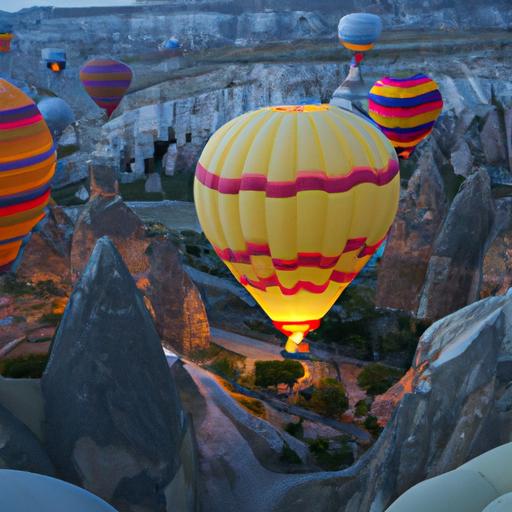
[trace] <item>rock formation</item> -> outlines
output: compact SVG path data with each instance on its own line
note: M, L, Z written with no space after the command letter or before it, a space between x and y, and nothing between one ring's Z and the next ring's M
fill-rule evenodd
M421 295L417 314L420 318L433 319L440 318L478 299L485 245L490 233L494 218L494 206L491 196L490 179L487 173L482 170L470 176L463 184L452 204L433 248Z
M26 425L25 425L5 408L0 404L0 468L5 469L11 469L36 473L45 474L51 476L55 474L55 470L42 444L30 430Z
M398 213L390 233L384 256L378 270L378 281L376 297L376 305L417 312L419 297L424 282L433 245L447 210L447 205L442 178L434 158L432 149L430 148L422 154L417 169L409 182L407 190L401 199Z
M137 274L143 271L147 266L144 254L149 242L146 238L143 223L130 209L116 193L117 184L111 169L107 166L90 164L91 198L81 212L74 229L71 250L71 273L74 281L79 279L96 244L97 240L103 236L108 236L121 254L125 263L132 274Z
M512 393L509 385L512 375L512 294L500 297L492 297L473 304L437 322L427 330L421 338L411 371L396 386L401 394L406 391L392 418L374 446L353 466L347 470L320 476L311 475L295 485L275 506L275 512L292 512L298 508L328 512L382 512L399 495L418 482L453 469L470 459L505 442L509 442L512 423Z
M183 447L184 439L189 439L186 419L155 328L141 295L113 243L106 238L100 238L70 299L52 346L50 359L42 381L45 404L47 448L60 477L84 487L109 502L120 512L173 512L177 503L185 504L180 510L193 510L194 504L186 502L195 484L186 480L182 457L192 458L191 450Z
M73 232L73 224L61 207L50 205L46 219L40 225L37 231L33 233L25 249L21 263L16 273L21 278L35 282L49 280L61 285L69 285L70 279L70 258L71 240Z
M207 348L210 343L210 331L205 308L198 290L184 269L175 246L169 240L156 240L148 248L147 252L149 263L149 269L145 278L141 278L138 284L149 302L154 313L155 324L165 346L186 355L192 355L195 351Z

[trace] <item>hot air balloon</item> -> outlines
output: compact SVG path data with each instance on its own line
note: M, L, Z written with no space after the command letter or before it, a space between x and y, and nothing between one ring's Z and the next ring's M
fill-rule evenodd
M45 48L41 50L41 57L43 61L48 69L55 73L59 73L65 69L67 60L66 53L63 49L57 48Z
M10 51L11 40L13 39L12 26L10 23L3 21L5 22L0 22L0 53L6 53Z
M362 60L365 52L370 50L380 35L382 30L382 23L380 17L376 15L368 13L352 13L341 18L338 27L338 35L341 45L355 53L352 64L354 66L358 66Z
M45 216L45 209L50 197L50 182L55 170L56 154L51 134L42 116L34 102L20 90L5 80L0 79L0 272L8 270L16 259L24 239L29 235L31 231Z
M397 209L400 185L398 160L392 146L379 130L359 116L328 105L269 107L242 115L223 126L210 138L197 164L194 185L195 204L202 229L218 255L238 280L256 300L281 332L289 337L285 349L289 353L294 352L307 333L319 326L321 319L378 248L387 234Z
M39 102L37 106L49 128L56 143L65 129L71 124L75 122L75 116L69 104L63 99L56 97L45 97Z
M417 74L408 78L401 78L385 77L377 81L371 89L369 95L369 114L392 143L400 158L407 159L412 153L417 145L430 134L437 119L442 111L443 103L441 94L435 81L423 74Z
M108 59L94 59L87 62L80 70L80 79L84 87L89 95L98 106L106 110L108 119L118 106L129 87L133 76L131 68L125 64L119 61Z
M63 481L43 475L22 471L0 469L0 494L2 498L2 509L11 512L24 512L28 511L49 512L117 512L110 505L88 491L79 487Z

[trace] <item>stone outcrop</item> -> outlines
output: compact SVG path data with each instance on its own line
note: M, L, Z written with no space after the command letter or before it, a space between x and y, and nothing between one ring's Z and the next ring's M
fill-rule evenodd
M485 254L483 265L483 280L480 292L481 297L486 297L490 295L500 295L505 293L512 285L512 198L505 198L500 200L496 201L495 232L491 242Z
M47 448L60 477L84 487L109 502L120 512L168 512L176 510L193 511L194 504L187 499L195 494L186 487L195 484L186 481L187 474L181 454L190 453L182 444L191 442L186 419L160 343L160 339L141 295L113 243L106 238L100 238L70 299L52 346L50 358L42 382L45 404Z
M147 254L149 262L149 271L138 281L138 285L151 305L151 309L154 313L155 324L165 346L186 355L192 355L195 351L208 348L210 341L210 332L205 307L198 290L184 269L176 248L169 240L156 240L148 247Z
M51 280L58 284L70 284L70 258L71 240L73 233L73 224L61 207L50 205L46 219L41 223L37 231L33 233L25 249L17 275L22 278L33 282Z
M108 236L121 254L125 263L132 274L137 274L143 271L147 266L144 254L149 243L145 236L144 226L142 222L123 201L121 197L116 194L118 185L111 168L104 165L90 165L91 197L81 212L75 224L71 249L71 273L74 281L79 279L96 244L97 240L103 236Z
M486 171L479 171L471 176L465 181L453 202L434 245L425 279L417 313L418 317L428 319L438 319L478 299L485 244L490 234L494 218L494 206L491 196L490 179Z
M398 213L389 236L384 255L378 270L378 280L376 302L378 306L397 308L415 313L419 304L419 297L425 278L434 242L447 211L447 200L445 196L443 181L431 148L422 153L417 169L409 182L407 190L401 199Z
M55 474L55 470L42 444L37 438L29 429L29 428L4 407L0 404L0 468L17 470L43 474L51 476Z
M389 423L374 446L353 466L346 470L319 476L310 475L299 482L272 509L281 512L292 512L298 508L328 512L382 512L397 497L418 482L456 468L473 457L511 440L512 412L512 394L509 385L512 375L512 293L506 296L489 298L473 304L437 322L426 331L420 340L411 371L397 386L409 391L402 399Z

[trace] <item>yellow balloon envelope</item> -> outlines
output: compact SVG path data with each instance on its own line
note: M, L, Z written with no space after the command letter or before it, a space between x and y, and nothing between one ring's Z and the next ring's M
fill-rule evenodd
M245 114L229 122L217 131L208 142L197 165L194 187L196 209L203 231L222 260L273 321L275 326L289 337L286 350L292 353L308 332L317 327L322 318L379 247L388 232L397 210L400 186L398 161L393 147L382 133L370 123L350 112L326 105L269 107Z

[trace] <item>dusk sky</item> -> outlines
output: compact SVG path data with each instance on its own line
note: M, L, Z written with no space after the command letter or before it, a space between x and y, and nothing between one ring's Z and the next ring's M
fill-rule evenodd
M12 12L25 8L36 6L76 7L96 6L119 5L129 5L134 3L134 0L2 0L0 3L0 10Z

